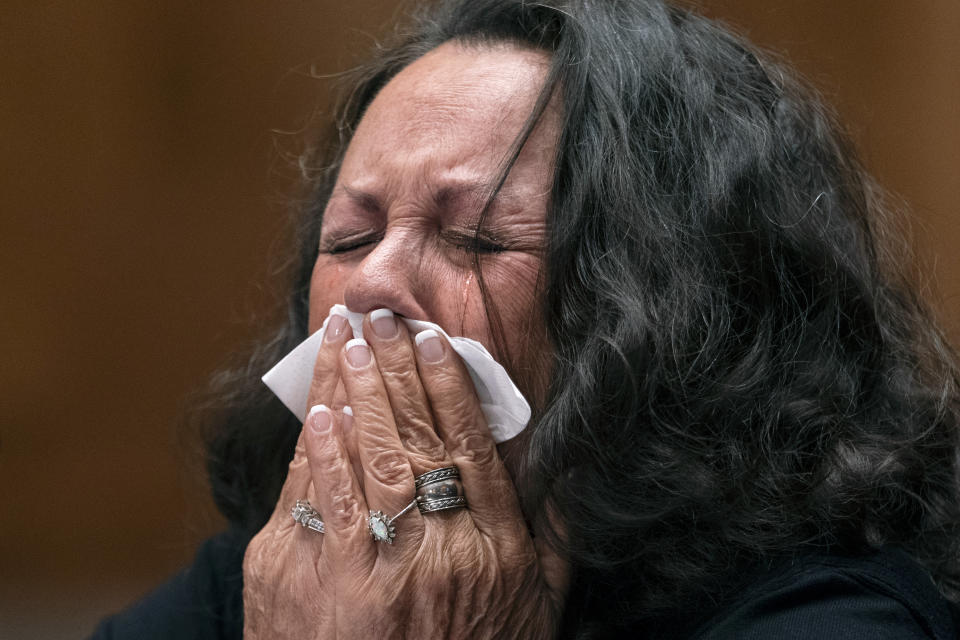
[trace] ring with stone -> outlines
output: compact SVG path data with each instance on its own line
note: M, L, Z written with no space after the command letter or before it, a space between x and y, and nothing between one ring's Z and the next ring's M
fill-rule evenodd
M299 499L291 510L291 515L295 522L299 524L303 527L308 528L319 533L325 533L325 526L318 513L306 499Z
M467 503L458 468L454 466L450 466L429 471L415 478L416 498L417 506L421 513L426 513L456 508L467 507Z
M398 513L392 517L388 517L381 511L376 511L370 510L368 521L368 528L372 537L377 541L392 544L393 540L396 536L396 531L393 522L419 503L414 499Z

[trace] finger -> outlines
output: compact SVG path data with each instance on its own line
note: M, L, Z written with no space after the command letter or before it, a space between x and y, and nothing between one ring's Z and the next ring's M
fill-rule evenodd
M367 507L355 475L345 446L331 410L322 404L312 408L305 425L304 434L311 479L316 490L316 507L325 523L324 554L329 554L335 571L346 571L339 575L366 576L372 569L377 555L367 527Z
M308 398L307 407L313 407L319 404L324 404L328 406L337 406L333 403L340 377L339 364L339 354L347 340L352 337L348 321L345 317L334 312L329 317L322 342L316 358Z
M425 391L430 401L437 429L455 465L459 468L471 515L478 529L496 539L512 535L527 538L526 529L514 486L500 458L482 412L473 384L463 363L439 333L431 329L418 333L415 338L417 349L417 364Z
M341 356L341 371L349 405L353 412L353 424L359 457L363 470L363 489L367 504L371 510L384 512L388 517L392 517L409 504L415 495L413 472L397 431L390 402L373 353L364 339L355 339L348 342ZM418 511L414 509L402 519L403 538L422 540L423 524Z
M332 405L339 380L339 360L338 355L343 345L350 338L349 324L343 316L333 313L329 318L321 345L315 360L314 371L308 396L308 408L320 404ZM271 519L281 527L295 525L289 511L299 499L309 499L310 477L302 429L295 448L293 459L288 466L287 475Z
M343 406L340 419L340 429L345 446L353 467L355 476L360 484L361 491L363 491L363 471L357 448L356 432L353 428L353 412L351 406Z
M429 403L419 377L413 345L406 325L398 320L389 309L380 309L370 313L365 320L364 336L369 336L368 342L375 355L377 366L387 394L400 439L406 451L415 476L440 467L449 466L450 462L442 441L435 431Z
M309 467L305 445L303 429L302 428L295 447L293 458L288 466L286 477L277 502L271 517L271 521L278 529L284 529L297 525L291 516L291 510L298 499L309 499L310 478Z

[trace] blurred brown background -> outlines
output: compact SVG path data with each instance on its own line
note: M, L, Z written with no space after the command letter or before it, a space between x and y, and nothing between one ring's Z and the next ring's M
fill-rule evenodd
M98 617L123 606L189 560L195 543L221 526L208 500L191 439L176 426L185 396L258 328L249 319L266 304L267 255L283 226L291 177L276 149L296 149L297 137L276 132L300 130L315 106L325 104L331 82L308 77L345 69L368 49L396 10L393 2L249 1L85 2L8 0L0 6L0 278L0 399L0 637L79 637L89 632ZM960 231L960 3L956 0L701 0L706 12L734 24L760 45L780 52L823 91L849 125L868 165L886 186L910 204L918 249L954 339L960 338L960 255L954 250Z

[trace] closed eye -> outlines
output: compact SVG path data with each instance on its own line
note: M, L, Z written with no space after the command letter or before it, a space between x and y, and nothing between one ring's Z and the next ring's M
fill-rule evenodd
M474 253L500 253L506 250L504 246L494 238L485 234L467 233L451 231L446 231L442 235L446 240L458 248Z
M320 245L320 252L331 255L344 254L364 247L379 242L382 237L381 233L364 233L362 234L354 234L343 237L337 237L322 239Z

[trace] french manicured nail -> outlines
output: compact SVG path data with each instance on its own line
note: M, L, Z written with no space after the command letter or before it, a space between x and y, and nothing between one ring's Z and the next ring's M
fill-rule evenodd
M395 337L398 332L397 322L392 311L388 309L379 309L370 313L369 319L374 333L381 339L389 339Z
M314 431L319 434L324 434L329 431L332 423L332 419L330 411L325 405L320 404L311 408L308 418Z
M365 340L361 338L354 338L347 342L345 346L347 360L351 366L358 368L363 367L369 364L371 358L369 348Z
M439 362L443 358L444 352L442 341L436 330L428 329L418 333L415 337L415 342L424 360L431 363Z
M324 339L329 342L336 340L342 336L348 326L348 321L341 315L335 313L330 316L328 321Z
M353 412L351 406L343 406L342 411L341 428L344 435L348 434L352 428L353 416Z

